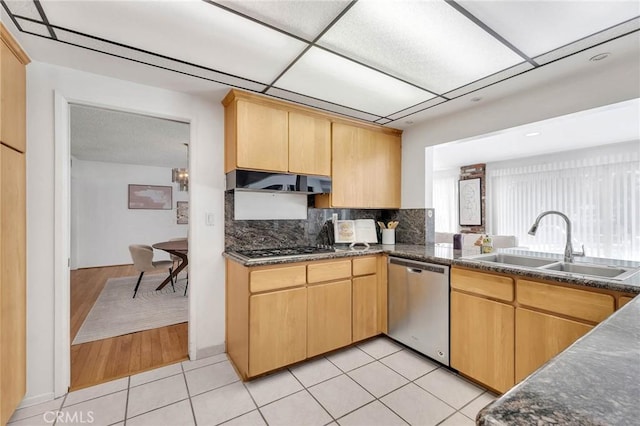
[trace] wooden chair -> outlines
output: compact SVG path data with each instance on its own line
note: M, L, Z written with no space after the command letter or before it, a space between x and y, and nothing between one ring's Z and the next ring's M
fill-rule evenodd
M136 270L141 272L134 290L133 298L135 298L137 292L144 273L148 272L168 269L171 280L171 284L175 293L175 288L172 274L173 270L173 262L169 260L159 261L153 261L153 249L151 246L134 244L129 246L129 250Z

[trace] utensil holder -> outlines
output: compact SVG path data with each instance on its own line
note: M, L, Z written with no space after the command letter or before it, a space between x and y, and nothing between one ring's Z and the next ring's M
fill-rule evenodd
M394 245L395 243L395 229L382 229L382 244L385 245Z

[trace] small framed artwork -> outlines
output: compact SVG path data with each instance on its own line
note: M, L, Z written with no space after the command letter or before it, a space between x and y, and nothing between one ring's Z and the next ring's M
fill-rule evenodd
M189 205L187 201L178 201L177 204L176 215L177 213L177 224L188 224L189 214Z
M459 180L459 223L461 226L482 225L481 185L481 178L473 178L475 179Z
M142 185L134 184L128 184L128 209L144 209L167 210L172 210L172 187L170 186Z

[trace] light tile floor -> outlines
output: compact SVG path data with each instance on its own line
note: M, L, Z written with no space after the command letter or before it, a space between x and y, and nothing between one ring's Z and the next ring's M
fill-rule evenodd
M295 366L246 383L241 382L224 353L197 361L187 361L70 393L63 398L18 410L10 420L9 426L86 424L97 425L140 426L237 425L241 426L264 425L278 426L327 425L356 426L432 425L459 426L473 425L476 413L496 397L492 394L422 356L385 337L378 337L361 344Z

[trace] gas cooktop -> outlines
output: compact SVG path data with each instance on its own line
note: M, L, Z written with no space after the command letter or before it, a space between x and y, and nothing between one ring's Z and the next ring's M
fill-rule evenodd
M246 250L238 250L236 253L249 259L258 259L275 258L306 255L324 253L332 253L336 251L333 249L308 246L303 246L301 247L271 248L266 249Z

